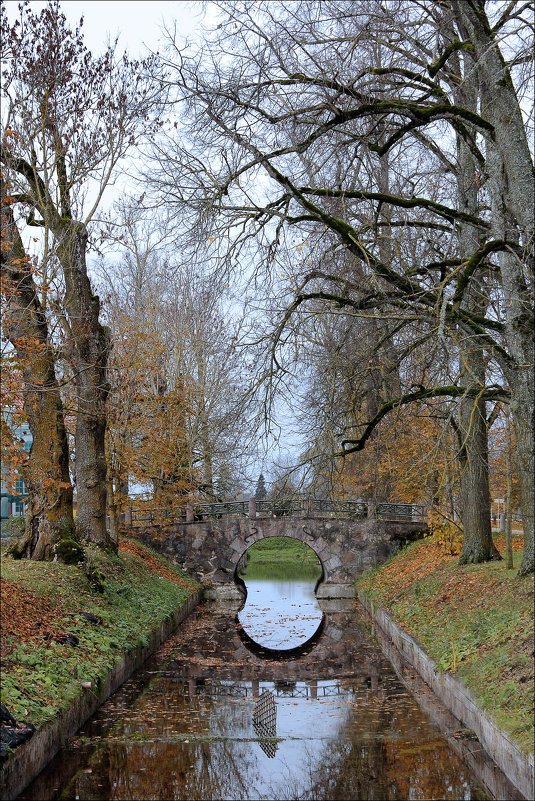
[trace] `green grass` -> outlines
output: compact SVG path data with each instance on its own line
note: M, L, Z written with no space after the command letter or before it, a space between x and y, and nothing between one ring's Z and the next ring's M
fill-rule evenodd
M300 579L315 580L321 576L322 570L318 557L312 549L297 539L286 537L268 537L254 544L249 548L247 565L239 574L245 578Z
M478 702L524 751L533 751L533 577L516 578L522 552L514 551L514 570L506 570L504 561L459 567L456 557L444 557L428 540L413 544L387 563L362 577L356 583L357 590L363 590L376 607L381 606L387 609L398 623L418 640L430 658L436 662L438 670L452 672L459 676Z
M92 687L82 692L95 692L108 673L120 660L123 654L136 646L146 646L153 630L182 606L198 585L169 563L164 564L174 572L181 583L162 578L135 555L120 552L117 557L93 552L90 559L103 578L104 591L100 592L93 589L83 569L62 564L2 558L2 578L58 606L52 625L79 638L79 645L75 647L54 641L43 642L42 635L23 643L17 635L17 617L15 608L12 624L15 633L5 637L3 653L1 699L17 720L30 722L38 726L51 719L81 693L81 682L91 682ZM90 612L102 619L102 625L92 624L79 615L80 610ZM148 549L144 549L161 564L166 561Z

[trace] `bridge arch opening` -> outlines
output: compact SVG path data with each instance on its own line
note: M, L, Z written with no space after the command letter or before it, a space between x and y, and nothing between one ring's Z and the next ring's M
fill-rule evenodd
M244 603L238 615L241 640L253 649L257 647L259 653L273 656L298 652L318 637L323 624L323 614L316 597L316 589L323 579L326 572L316 551L297 537L264 537L250 545L242 555L236 566L234 578L244 597Z

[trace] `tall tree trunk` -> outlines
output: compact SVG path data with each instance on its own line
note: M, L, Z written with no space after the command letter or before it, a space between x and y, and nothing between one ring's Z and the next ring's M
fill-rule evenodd
M534 168L521 110L510 73L486 14L484 0L451 0L452 11L462 36L474 45L481 92L481 114L495 127L492 136L487 136L487 153L486 166L489 177L488 186L492 209L493 234L498 238L515 239L515 230L526 250L526 262L533 259L533 222L535 215ZM515 433L515 462L519 477L525 544L519 575L535 572L533 489L534 462L533 455L533 419L534 413L532 300L523 271L523 267L516 255L504 252L499 255L505 309L507 349L516 363L513 369L504 368L511 392L511 411Z
M532 296L523 271L523 266L517 255L509 252L502 252L499 256L500 272L504 298L504 308L507 346L515 367L503 370L510 385L511 398L510 408L515 436L514 461L519 480L520 502L523 517L524 549L519 575L525 575L535 572L533 487L534 465L534 442L533 423L535 406L533 369L534 357ZM518 232L506 208L503 187L507 179L501 157L493 142L489 140L487 144L488 188L491 201L493 232L497 238L514 239Z
M506 569L513 569L512 530L512 481L511 458L511 424L508 414L506 422L507 427L506 436L506 457L505 461L506 473L506 481L505 504L506 511L505 520L506 548Z
M461 515L463 527L463 546L458 564L477 563L500 557L492 539L488 459L488 433L485 401L468 394L460 400L459 425L461 440L459 459L461 470ZM457 138L457 197L459 210L474 216L479 214L478 188L475 182L477 164L474 155L462 137ZM472 334L460 340L460 371L461 381L469 390L483 391L486 383L485 356L483 347ZM475 65L469 53L465 52L462 71L460 59L455 54L452 60L458 76L463 78L454 89L456 103L472 111L477 110L478 86ZM488 305L485 275L480 268L471 278L462 301L464 308L484 316ZM468 223L462 223L457 228L460 254L462 258L470 258L481 245L478 229Z
M507 205L527 240L531 237L535 215L535 201L533 186L535 177L533 164L522 114L510 72L501 52L496 34L492 30L485 9L485 0L452 0L454 15L462 34L474 46L481 94L481 115L494 126L493 140L503 161L507 182L504 187Z
M464 533L462 550L458 564L475 563L501 558L492 540L490 511L491 507L488 466L488 436L485 401L465 396L460 402L459 427L463 443L460 450L459 458L461 469L461 513ZM484 363L480 349L476 347L473 351L465 352L462 357L467 386L477 386L484 387L485 379Z
M73 518L73 494L69 473L69 454L60 389L56 377L53 351L50 347L47 320L38 296L22 241L15 223L11 206L3 205L1 210L2 226L1 272L7 297L4 330L15 350L23 370L24 386L24 406L33 440L29 457L23 469L23 474L29 497L26 509L26 529L24 538L12 548L13 555L40 560L54 559L67 560L79 557L80 551L75 542ZM2 186L2 201L5 192Z
M59 230L54 231L58 244L57 252L62 266L65 282L65 305L70 327L70 337L67 347L73 364L77 403L75 442L75 466L77 510L76 517L76 529L82 541L93 543L100 547L117 548L106 531L106 475L107 469L105 453L106 401L109 389L106 372L110 343L110 331L99 323L100 299L92 293L86 265L87 232L84 225L69 219L62 222Z

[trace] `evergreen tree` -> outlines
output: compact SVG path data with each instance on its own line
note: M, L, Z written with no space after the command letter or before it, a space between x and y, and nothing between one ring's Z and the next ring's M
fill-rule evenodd
M254 496L256 500L262 500L266 497L267 493L265 483L265 479L262 473L260 473L257 483L255 492L255 496Z

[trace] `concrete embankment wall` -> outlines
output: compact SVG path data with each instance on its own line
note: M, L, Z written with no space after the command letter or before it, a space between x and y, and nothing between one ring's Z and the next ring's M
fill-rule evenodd
M85 689L79 697L53 720L37 730L30 739L18 747L3 765L0 775L0 784L4 801L13 801L41 771L62 747L69 737L73 736L106 699L117 690L160 646L178 627L183 620L190 615L202 598L202 589L190 597L181 608L175 611L169 619L161 623L152 633L146 646L137 646L123 656L121 660L109 673L98 688Z
M431 689L444 705L466 728L472 730L485 750L509 780L527 800L535 797L535 769L534 755L525 753L511 740L508 734L498 728L491 717L480 709L472 695L459 679L450 673L437 671L435 662L429 658L417 641L400 627L396 623L384 609L374 607L363 591L358 591L358 597L381 631L395 647L405 660Z

